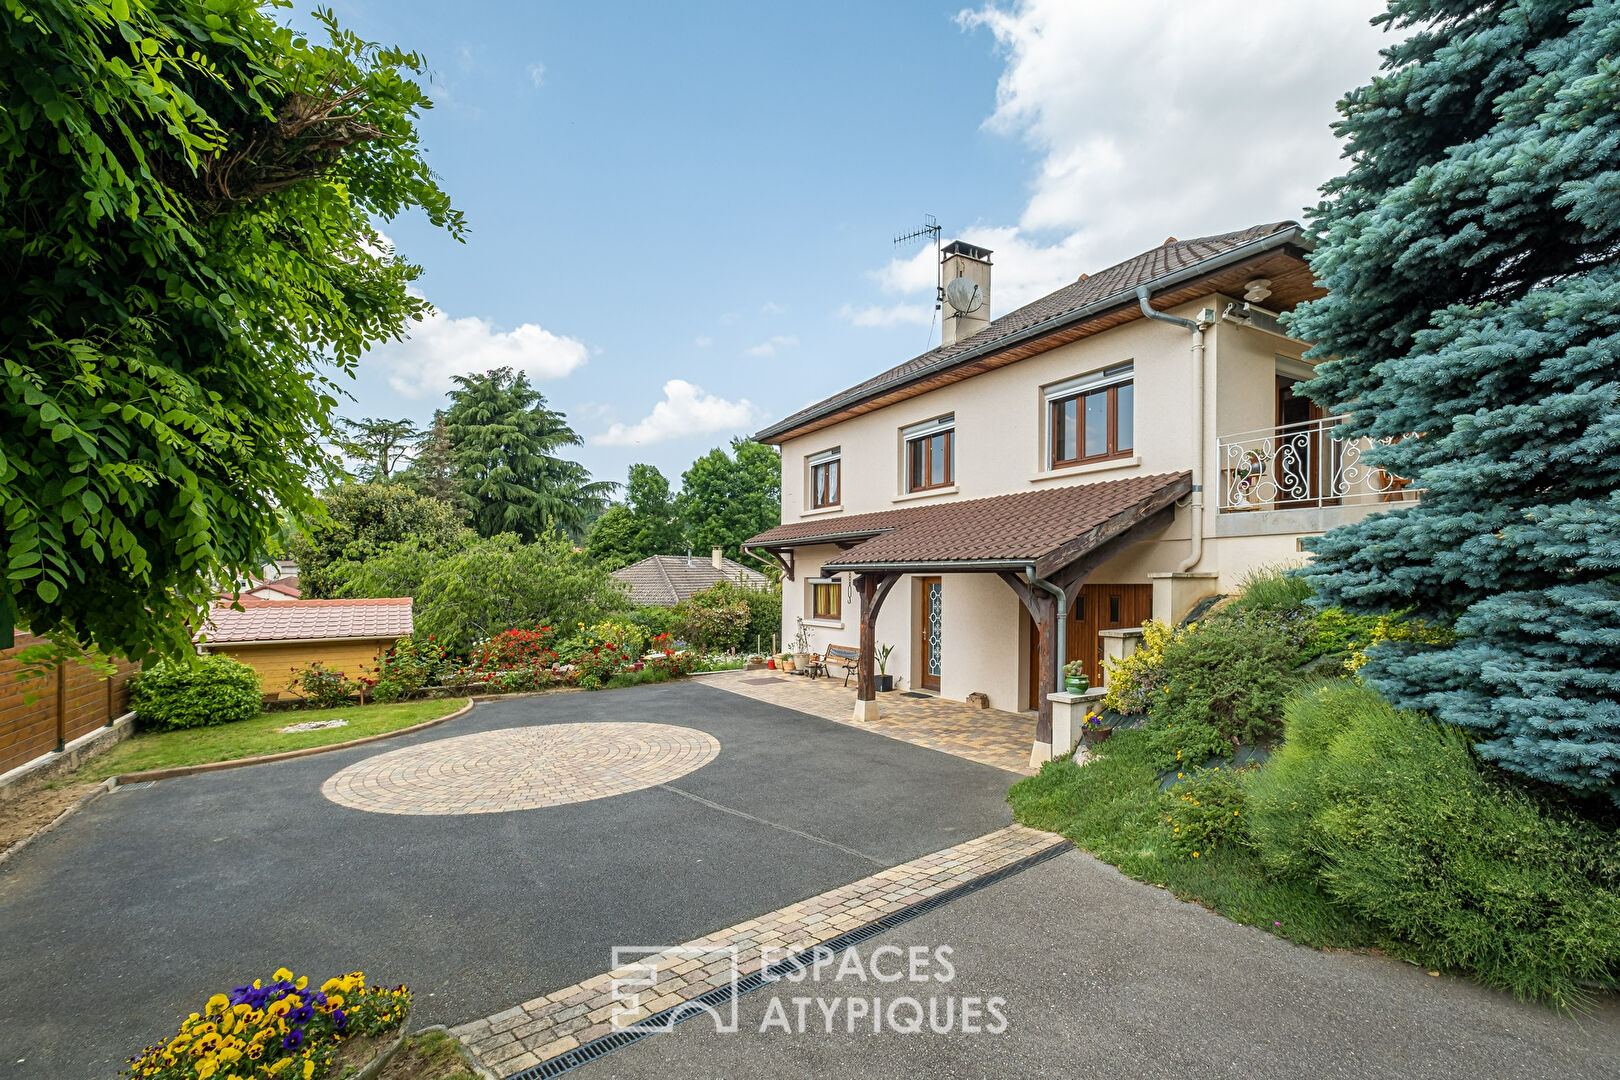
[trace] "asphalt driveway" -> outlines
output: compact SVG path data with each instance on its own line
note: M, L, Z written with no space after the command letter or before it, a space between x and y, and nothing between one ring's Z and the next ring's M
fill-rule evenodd
M1609 1080L1620 1075L1620 1000L1604 994L1586 1014L1569 1018L1473 984L1372 955L1318 952L1236 923L1135 881L1082 853L1071 851L857 945L860 962L828 964L823 979L770 985L740 999L737 1033L718 1033L709 1017L698 1017L588 1063L572 1074L584 1080L882 1077L888 1080L1030 1077L1107 1078L1111 1080L1482 1080ZM891 981L913 949L922 950L921 982ZM932 959L941 946L951 946L949 971ZM965 1025L961 1006L978 998ZM875 957L876 949L898 946L901 952ZM923 1031L906 1032L921 1016Z
M609 969L613 945L665 945L686 941L1005 825L1007 772L692 683L482 703L468 716L414 736L303 759L166 781L104 796L0 869L0 1076L106 1077L213 992L284 966L319 976L361 969L376 981L405 982L416 992L413 1024L460 1023ZM716 760L667 784L595 801L506 813L445 816L373 815L323 799L320 786L334 772L379 753L471 733L530 725L640 720L686 726L714 735L723 748Z

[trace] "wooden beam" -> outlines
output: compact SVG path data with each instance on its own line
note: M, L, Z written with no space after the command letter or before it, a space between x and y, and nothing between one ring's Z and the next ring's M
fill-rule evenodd
M748 553L757 557L762 557L758 554L763 551L763 556L767 557L781 569L786 580L790 581L794 580L795 564L794 549L790 548L783 549L759 548L761 549L748 549Z
M1067 604L1072 609L1083 583L1096 568L1146 537L1160 531L1173 522L1176 507L1172 504L1163 507L1125 531L1113 536L1065 567L1049 575L1047 579L1065 591Z
M1173 518L1174 502L1191 493L1191 478L1185 476L1158 492L1155 498L1107 521L1057 548L1036 560L1036 574L1047 578L1106 544L1122 537L1131 538L1125 543L1133 543L1154 531L1164 528ZM1167 509L1173 511L1169 516L1162 513Z
M1036 688L1037 710L1036 743L1050 746L1052 738L1052 705L1047 695L1061 689L1060 669L1063 661L1056 654L1057 609L1056 597L1044 590L1036 588L1016 574L1003 571L997 575L1014 590L1032 618L1038 633L1038 660L1037 667L1042 685Z
M857 701L876 701L874 668L875 664L875 622L884 601L900 575L896 573L882 574L867 573L856 576L855 583L860 596L859 652L857 664Z

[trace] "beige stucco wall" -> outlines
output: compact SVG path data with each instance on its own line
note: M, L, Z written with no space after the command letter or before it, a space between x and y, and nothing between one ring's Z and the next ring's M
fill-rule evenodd
M1262 331L1218 322L1206 332L1204 439L1198 445L1194 418L1191 334L1170 324L1138 320L782 444L783 521L820 520L833 530L840 516L1191 468L1200 454L1205 474L1204 555L1194 571L1215 574L1207 587L1229 592L1258 567L1302 563L1298 537L1320 532L1320 520L1276 515L1246 532L1222 531L1218 513L1217 436L1274 424L1277 356L1298 359L1306 346ZM945 627L941 695L955 700L983 691L997 708L1021 709L1027 694L1027 644L1016 594L993 574L943 575ZM1127 361L1133 362L1135 452L1128 459L1055 471L1046 469L1047 437L1043 387ZM946 414L955 414L956 484L950 489L914 496L904 493L902 428ZM1178 569L1188 552L1189 524L1185 505L1163 534L1132 547L1092 573L1094 583L1141 583ZM922 661L917 650L920 598L914 578L897 582L879 618L877 640L897 646L888 666L906 690L915 685ZM808 510L808 457L834 447L841 450L841 504L833 510ZM799 550L797 578L784 591L784 636L789 638L808 605L808 579L840 552L833 546ZM842 626L810 626L811 648L858 643L858 605L846 584ZM1195 319L1203 308L1220 312L1232 298L1211 295L1172 309L1172 314Z

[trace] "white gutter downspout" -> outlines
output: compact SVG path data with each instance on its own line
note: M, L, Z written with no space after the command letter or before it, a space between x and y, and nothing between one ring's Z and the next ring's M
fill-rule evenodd
M1156 311L1150 304L1151 293L1147 285L1137 286L1136 293L1142 313L1147 318L1180 326L1192 332L1193 394L1195 405L1195 455L1191 474L1192 485L1189 505L1190 553L1178 568L1177 573L1188 573L1201 562L1203 554L1204 513L1203 490L1203 469L1206 451L1205 442L1205 331L1208 324Z

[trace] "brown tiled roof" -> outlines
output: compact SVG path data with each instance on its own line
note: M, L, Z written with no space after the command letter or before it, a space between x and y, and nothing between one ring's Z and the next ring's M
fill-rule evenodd
M730 559L722 559L722 570L716 570L710 557L661 555L651 557L613 572L613 577L629 586L632 601L637 604L673 606L695 593L711 587L723 579L754 588L763 588L767 583L765 576Z
M1211 271L1248 244L1300 228L1295 221L1282 221L1185 241L1171 241L1081 279L999 318L971 337L924 353L796 413L760 431L754 438L765 442L815 416L852 405L927 373L944 368L967 354L984 352L1039 324L1073 313L1077 314L1104 301L1134 304L1134 289L1179 271L1210 262Z
M1190 492L1190 473L1182 472L1130 477L1118 480L1046 489L782 525L752 538L744 545L751 548L780 548L832 542L834 538L860 541L823 566L827 570L886 565L936 565L946 569L951 563L1039 561L1093 531L1098 544Z
M293 600L277 601L243 598L240 611L232 609L227 602L216 604L199 639L211 645L237 642L325 640L351 638L399 638L413 633L412 598Z
M292 575L268 581L261 582L244 591L244 593L259 593L267 590L283 594L296 599L301 597L301 590L298 575Z

